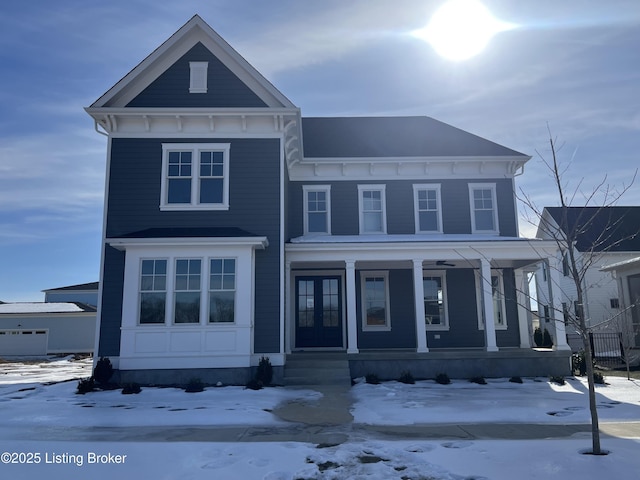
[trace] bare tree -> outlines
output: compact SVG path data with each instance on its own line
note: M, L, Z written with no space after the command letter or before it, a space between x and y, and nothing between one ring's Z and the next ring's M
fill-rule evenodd
M593 369L593 354L589 338L591 328L585 314L585 278L589 269L601 258L602 252L608 251L621 241L620 228L623 224L621 219L609 218L601 227L598 234L586 248L581 248L579 253L576 248L587 228L607 217L603 213L615 204L634 182L637 170L628 186L624 184L620 190L616 190L607 185L607 176L594 188L586 192L583 189L583 179L578 180L575 186L571 187L568 173L569 165L561 164L558 158L559 148L549 129L549 141L550 151L546 156L536 152L548 170L553 182L560 206L555 221L538 208L530 197L521 191L520 200L531 213L538 224L538 230L554 241L562 254L562 263L563 275L570 278L574 287L575 303L574 308L563 308L554 304L554 318L562 318L577 331L582 340L586 364L592 432L592 454L599 455L603 453L601 448ZM578 201L586 208L577 209L571 206ZM554 284L551 288L562 288Z

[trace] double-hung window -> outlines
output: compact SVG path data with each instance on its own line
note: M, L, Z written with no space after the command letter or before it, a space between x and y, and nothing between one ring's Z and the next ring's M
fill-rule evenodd
M471 214L472 233L499 234L498 221L498 217L496 197L496 188L495 184L469 184L469 191Z
M236 263L235 259L224 258L226 259L210 259L210 266L209 293L209 323L229 323L234 322L235 308L236 272Z
M140 267L139 298L139 324L202 325L206 323L213 324L230 324L236 321L236 293L237 263L236 258L173 258L166 259L142 259ZM172 320L165 323L165 318Z
M330 185L303 185L304 207L304 234L331 234L331 218L330 195Z
M160 206L162 210L185 210L192 209L215 210L224 210L229 208L229 158L230 144L221 143L211 144L190 144L172 143L163 145L161 196L161 202Z
M440 191L440 185L436 184L422 184L424 185L413 184L414 193L415 233L442 233L442 221Z
M167 284L167 259L146 259L141 261L140 287L139 298L139 324L160 324L165 323L165 319Z
M388 287L388 272L362 272L361 276L362 314L362 327L364 331L390 330L389 294Z
M431 271L424 271L423 276L424 304L425 310L425 322L427 330L444 330L448 329L446 290L445 272Z
M174 291L174 323L178 324L187 323L200 323L201 287L201 259L176 259Z
M491 272L491 289L493 306L494 322L495 328L503 330L507 328L506 310L505 301L503 274L501 270L496 270ZM484 330L484 310L482 307L483 290L482 277L477 271L476 273L478 308L479 328Z
M386 212L385 185L358 185L359 203L359 218L360 234L386 234Z

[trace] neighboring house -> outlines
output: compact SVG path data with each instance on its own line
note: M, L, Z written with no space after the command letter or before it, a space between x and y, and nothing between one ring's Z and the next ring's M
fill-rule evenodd
M45 296L45 302L79 302L96 307L98 303L99 282L90 282L92 283L87 283L44 290Z
M627 260L602 267L602 272L607 272L612 275L616 282L618 292L620 316L619 320L616 319L615 325L622 334L629 335L625 338L626 346L638 348L640 345L640 256Z
M537 237L543 239L550 239L559 232L577 232L575 247L576 259L580 266L586 258L593 263L587 270L583 280L583 289L585 297L584 313L587 326L597 329L610 329L609 323L620 316L624 304L621 300L618 284L613 276L602 268L613 264L625 265L640 254L640 207L630 206L618 206L614 207L567 207L565 221L562 207L545 207L540 220ZM548 325L551 331L554 324L547 319L543 322L544 312L549 312L549 285L554 284L560 286L556 290L561 296L560 303L564 311L576 312L577 304L575 284L568 269L566 251L559 251L555 259L546 265L542 265L537 275L537 289L541 324ZM569 343L574 350L580 350L583 342L572 326L568 325L566 329ZM556 281L550 280L550 273L558 276Z
M44 290L45 302L0 303L0 356L19 355L27 356L66 353L92 353L95 345L98 287L98 282L93 282Z
M92 353L95 341L96 321L96 308L85 304L68 302L60 303L35 302L31 303L4 303L0 305L0 357L9 356L32 356L62 353Z
M569 349L560 341L552 352L531 349L531 316L527 308L527 275L541 259L555 256L555 243L518 238L514 180L530 157L427 117L303 118L299 109L236 52L197 15L86 110L94 118L97 131L108 136L107 177L97 356L108 356L124 381L174 383L196 378L209 382L245 383L262 356L268 356L281 383L286 362L298 351L343 352L354 377L372 372L391 379L406 370L426 379L444 371L452 377L569 374Z

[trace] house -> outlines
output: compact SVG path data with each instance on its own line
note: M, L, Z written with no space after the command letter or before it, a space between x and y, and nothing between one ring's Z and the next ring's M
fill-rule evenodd
M619 284L610 272L619 267L624 279L628 269L634 265L631 261L640 254L640 207L630 206L609 206L600 207L547 207L543 209L537 234L540 239L552 239L560 233L569 233L576 239L574 251L579 265L590 262L582 281L585 298L583 310L587 326L597 330L608 330L624 310L624 306L632 303L623 303L619 291ZM540 316L541 322L552 330L553 326L548 317L543 323L544 312L549 312L549 284L557 285L556 291L561 295L560 302L564 312L577 312L577 303L575 283L569 272L566 251L558 251L556 258L550 259L550 263L542 266L536 276ZM567 331L569 342L574 350L582 350L582 339L569 324ZM627 281L634 282L632 273ZM551 274L558 276L555 282ZM622 292L627 291L624 283Z
M56 288L44 290L45 296L45 302L80 302L91 306L96 307L98 303L98 298L99 282L90 282L92 283L87 283Z
M34 356L65 353L92 353L95 343L96 321L96 308L79 302L26 302L22 303L6 303L0 304L0 357L13 356Z
M640 348L640 255L632 259L604 266L601 270L612 275L616 282L618 290L620 317L619 321L616 321L614 326L621 333L629 335L624 341L628 342L626 346L634 348Z
M352 378L374 371L382 378L397 378L404 369L426 379L444 371L451 377L568 374L569 348L560 341L554 350L540 351L531 348L531 319L527 307L527 275L542 258L556 257L554 242L519 238L513 181L530 157L428 117L308 118L200 18L195 16L87 109L99 133L107 136L107 181L99 306L97 356L108 356L123 380L144 383L180 383L195 377L207 382L245 383L262 357L269 357L277 382L286 381L286 365L304 353L315 352L314 361L321 366L337 357L346 363Z

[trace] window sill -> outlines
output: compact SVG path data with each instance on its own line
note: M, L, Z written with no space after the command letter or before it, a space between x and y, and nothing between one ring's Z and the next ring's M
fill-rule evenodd
M389 326L374 327L368 326L370 327L363 327L362 330L364 332L384 332L391 331L391 327Z
M160 205L160 210L163 211L229 211L229 206L224 204L206 205L179 204L180 205Z
M448 325L444 326L434 326L427 324L426 327L426 331L449 331L450 329Z

